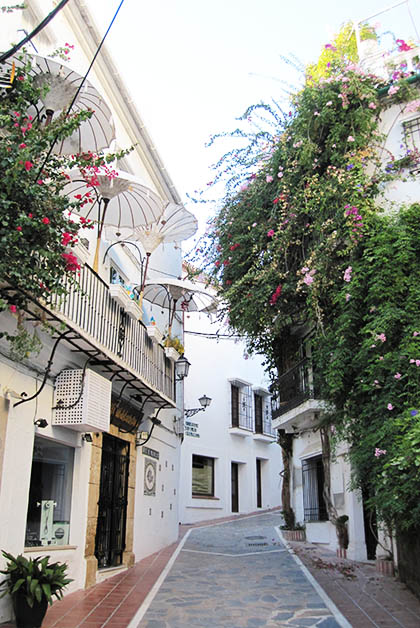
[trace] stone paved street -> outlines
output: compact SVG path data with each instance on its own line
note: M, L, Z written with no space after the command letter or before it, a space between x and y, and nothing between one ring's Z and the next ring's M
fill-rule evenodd
M130 628L137 626L144 628L228 627L232 628L268 626L318 627L329 628L349 625L337 612L336 617L283 544L274 528L282 522L279 513L270 513L191 530L173 565L143 617L138 616L130 623Z

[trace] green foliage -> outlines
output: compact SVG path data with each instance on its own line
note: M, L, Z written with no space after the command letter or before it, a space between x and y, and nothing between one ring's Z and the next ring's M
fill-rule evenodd
M282 369L282 350L297 328L313 330L315 376L320 375L321 397L330 403L331 411L323 420L335 427L337 438L348 441L353 469L353 487L369 490L371 504L385 521L403 520L406 527L420 524L420 478L419 423L416 409L420 406L419 392L420 354L415 351L420 338L420 307L418 231L420 205L405 208L397 215L381 215L377 202L385 183L407 176L402 170L418 158L412 153L386 164L378 160L376 148L384 141L379 134L379 116L387 108L403 99L414 102L419 93L401 73L394 77L393 90L382 79L362 73L353 63L354 37L348 25L321 59L301 91L293 97L289 113L265 106L249 108L246 117L259 116L254 135L238 130L231 135L243 142L220 159L215 181L227 179L226 196L209 230L207 248L204 244L205 268L219 288L232 328L247 336L250 349L263 354L274 378ZM338 61L327 68L327 53L338 53ZM368 29L363 37L376 37Z
M19 593L24 593L28 605L32 608L35 602L40 602L44 597L52 606L54 596L58 599L63 598L63 589L73 580L66 577L67 565L64 563L49 563L50 556L31 558L27 559L22 555L14 556L2 550L3 557L8 561L5 569L0 572L8 577L0 583L5 588L0 597L9 594L13 596Z

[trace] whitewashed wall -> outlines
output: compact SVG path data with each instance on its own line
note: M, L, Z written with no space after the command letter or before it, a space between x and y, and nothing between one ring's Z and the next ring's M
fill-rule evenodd
M220 327L219 323L214 323L204 314L190 314L185 315L185 355L191 363L189 375L185 382L185 408L200 407L198 398L205 394L213 399L210 407L187 420L198 424L199 438L185 435L181 451L180 522L189 523L231 515L231 462L239 462L239 513L257 511L256 482L256 458L262 459L262 508L272 508L280 505L280 472L282 468L280 447L275 443L270 444L255 440L252 433L245 437L230 434L231 416L231 391L229 378L239 378L255 386L267 388L268 382L259 356L246 358L245 343L231 339L213 339L188 333L188 331L215 334ZM215 458L215 499L192 498L192 454Z

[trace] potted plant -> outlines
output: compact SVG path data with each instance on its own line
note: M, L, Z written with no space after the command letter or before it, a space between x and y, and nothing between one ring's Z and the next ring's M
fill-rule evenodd
M63 589L73 580L66 577L67 563L49 563L50 556L26 559L23 555L14 556L2 550L3 557L8 561L5 569L0 572L8 577L1 582L0 586L5 586L5 590L1 594L1 598L9 592L11 596L16 619L17 628L37 628L41 626L48 604L52 605L53 601L52 596L61 599L63 595Z
M184 347L180 339L176 337L168 336L165 340L165 353L167 357L175 362L184 352Z

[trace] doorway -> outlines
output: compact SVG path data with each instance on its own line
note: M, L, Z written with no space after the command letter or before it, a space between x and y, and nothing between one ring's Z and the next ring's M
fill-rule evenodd
M129 460L129 443L104 433L102 452L100 486L100 491L98 505L98 516L95 545L95 555L98 561L98 568L114 567L122 564L125 545L127 498Z
M231 504L232 512L237 513L239 512L239 467L238 463L232 462L231 465Z
M257 499L257 508L262 508L262 486L261 465L261 461L260 459L256 459L256 477Z

